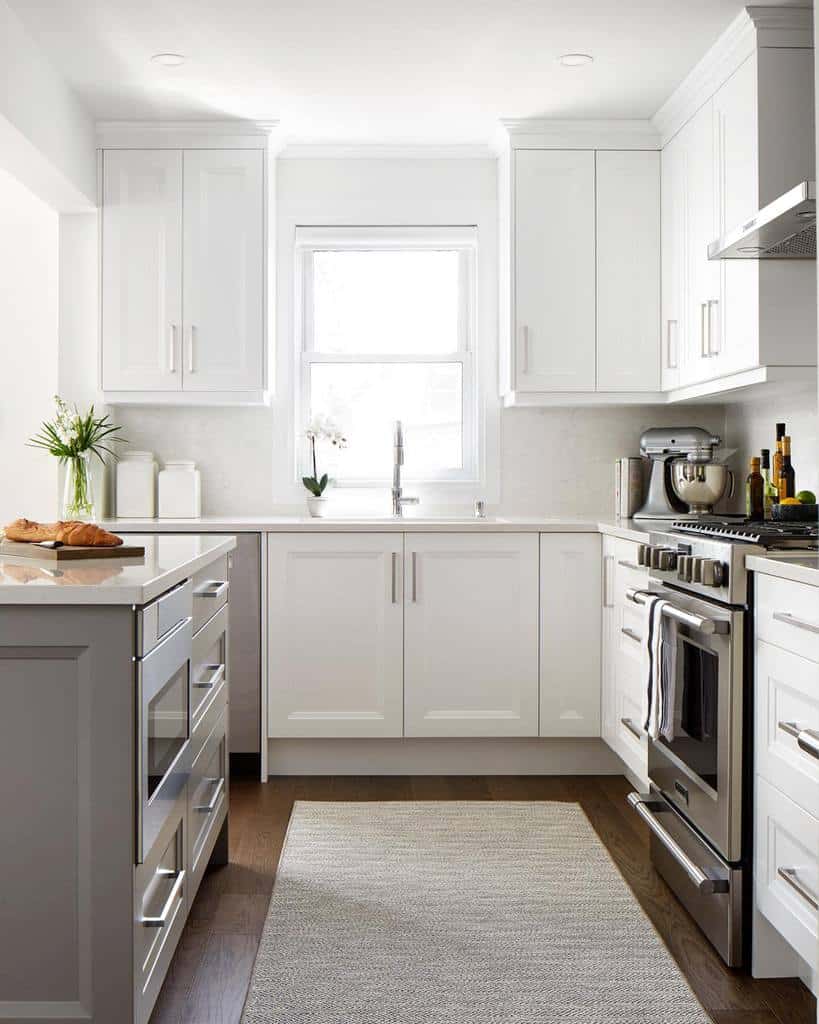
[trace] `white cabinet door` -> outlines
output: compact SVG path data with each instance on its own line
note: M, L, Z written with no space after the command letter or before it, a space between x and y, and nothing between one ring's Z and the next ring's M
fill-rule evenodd
M601 733L604 740L613 750L617 751L615 720L615 675L614 671L615 649L616 594L615 581L616 539L605 534L602 538L601 632Z
M515 156L514 250L515 356L515 378L517 391L527 392L593 391L595 387L595 153L590 151L517 150Z
M717 236L713 123L713 100L709 100L686 125L680 134L687 152L686 167L686 199L688 226L688 279L686 321L686 350L681 368L680 383L684 385L716 377L718 372L714 356L718 355L720 306L720 262L708 260L707 247Z
M597 390L607 392L658 391L660 384L660 154L655 151L597 151L596 159Z
M661 333L661 382L663 391L678 387L680 376L680 362L685 334L686 257L688 229L686 207L686 152L683 135L676 135L664 148L661 155L662 183L662 310Z
M173 391L181 389L182 275L182 153L178 150L105 150L102 169L102 387L107 390L136 391Z
M237 391L264 388L264 153L258 150L193 150L184 152L184 307L185 329L184 360L184 389L190 391Z
M536 736L538 732L538 539L536 534L413 534L405 536L405 736Z
M601 735L601 546L599 534L541 534L540 539L540 714L539 735L546 737L596 737Z
M268 617L269 709L268 732L271 737L398 737L402 735L402 619L401 561L403 542L401 534L307 534L270 534L268 541Z
M756 214L759 206L759 165L757 111L757 57L752 54L715 94L713 123L716 170L716 196L717 236L733 229ZM715 369L719 374L728 374L759 365L759 261L727 260L717 264L721 285L719 316L713 325L716 332L711 344Z

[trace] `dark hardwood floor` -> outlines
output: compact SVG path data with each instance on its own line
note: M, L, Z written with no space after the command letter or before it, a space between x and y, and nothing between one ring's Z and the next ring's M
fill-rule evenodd
M816 1024L816 1000L798 980L759 981L725 967L651 866L648 853L648 831L624 802L631 787L623 777L293 777L274 779L265 785L243 778L231 782L230 865L211 870L203 880L150 1024L238 1024L293 800L400 800L529 799L579 802L642 906L716 1024Z

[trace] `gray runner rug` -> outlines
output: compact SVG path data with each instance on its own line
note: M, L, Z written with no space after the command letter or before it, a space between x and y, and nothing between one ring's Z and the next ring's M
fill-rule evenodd
M242 1018L243 1024L611 1024L707 1024L710 1020L577 804L545 802L297 802L293 811Z

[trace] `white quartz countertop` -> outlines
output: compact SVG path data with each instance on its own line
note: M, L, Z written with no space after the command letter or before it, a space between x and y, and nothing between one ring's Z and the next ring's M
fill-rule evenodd
M746 559L746 570L819 587L819 553L811 553L805 552L790 554L778 552L770 555L750 556Z
M662 528L664 524L648 521L623 520L589 517L488 516L484 519L454 516L427 517L407 514L403 518L381 517L337 517L322 519L293 516L204 517L186 520L154 519L109 519L101 524L116 533L127 532L165 533L226 532L234 533L349 532L400 532L404 533L427 532L556 532L605 533L633 540L642 540L648 532Z
M84 561L57 561L0 554L0 605L144 605L235 547L235 536L208 533L178 532L174 535L128 533L121 535L126 543L145 547L145 555L140 558L103 558Z

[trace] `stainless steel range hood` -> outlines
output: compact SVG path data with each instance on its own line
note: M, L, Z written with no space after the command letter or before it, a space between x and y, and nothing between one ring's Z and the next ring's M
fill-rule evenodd
M712 260L729 259L816 259L816 186L814 181L804 181L761 209L755 217L741 226L727 233L708 246L708 258Z

